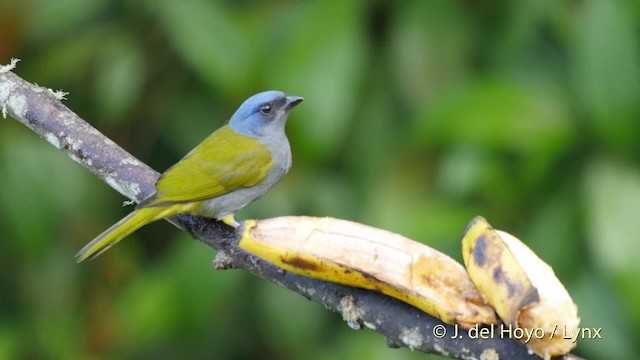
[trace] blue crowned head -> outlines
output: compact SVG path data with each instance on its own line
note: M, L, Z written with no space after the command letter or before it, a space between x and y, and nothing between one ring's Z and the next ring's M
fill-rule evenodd
M293 107L303 101L303 97L291 96L279 91L265 91L252 96L245 101L232 116L229 122L229 126L235 131L243 135L256 138L277 132L283 132L289 113Z

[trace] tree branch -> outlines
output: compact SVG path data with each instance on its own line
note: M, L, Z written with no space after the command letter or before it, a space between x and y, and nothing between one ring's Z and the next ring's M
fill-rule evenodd
M242 268L262 278L281 285L323 305L328 309L340 313L352 328L368 327L382 334L390 347L407 347L428 353L433 353L460 359L539 359L515 339L503 338L498 335L487 339L470 339L465 331L459 330L463 338L452 339L455 329L407 304L375 292L322 281L288 272L247 253L237 247L237 241L242 228L234 229L217 221L185 215L181 215L169 221L187 230L199 240L218 251L214 265L217 269L230 268ZM159 174L121 148L63 105L53 91L29 83L9 71L0 71L0 106L4 112L24 124L124 196L139 202L152 193ZM447 335L441 338L434 336L434 329L443 325ZM580 359L568 354L564 359Z

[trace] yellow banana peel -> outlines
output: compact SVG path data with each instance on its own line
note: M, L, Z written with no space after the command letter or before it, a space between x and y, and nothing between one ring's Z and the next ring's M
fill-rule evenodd
M289 271L303 275L328 281L377 291L405 302L447 323L469 328L479 324L493 324L497 322L496 314L476 289L463 266L448 256L420 243L390 232L353 222L331 218L301 217L282 217L255 221L245 221L245 228L238 245L246 251Z
M577 345L570 339L566 339L564 335L577 333L580 320L577 313L577 307L564 287L554 273L551 267L545 263L522 242L508 233L494 229L483 217L476 217L469 224L462 240L464 262L471 279L505 323L541 336L527 337L526 345L539 355L547 359L553 356L566 354Z
M577 334L579 322L576 305L551 268L538 257L522 242L508 233L493 229L483 217L477 217L472 220L463 234L462 245L465 268L450 257L423 244L393 233L354 222L330 218L302 217L282 217L270 219L246 221L238 247L284 269L299 274L328 281L377 291L405 302L449 324L457 324L465 328L472 328L479 324L497 324L496 312L505 324L535 335L520 338L530 349L546 359L568 353L577 344L565 335Z

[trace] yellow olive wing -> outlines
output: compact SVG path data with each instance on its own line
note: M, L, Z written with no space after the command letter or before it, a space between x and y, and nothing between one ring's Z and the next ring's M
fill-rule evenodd
M264 179L272 165L272 159L266 146L251 138L238 134L227 126L223 126L208 137L180 161L162 174L156 184L156 195L141 205L148 206L155 206L167 203L186 202L205 200L225 194L241 188L253 186Z

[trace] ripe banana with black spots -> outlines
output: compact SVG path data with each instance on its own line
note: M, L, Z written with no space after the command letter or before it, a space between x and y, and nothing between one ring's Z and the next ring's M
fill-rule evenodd
M522 242L508 233L494 229L483 217L477 217L472 220L463 236L463 258L470 276L479 291L484 294L502 320L507 324L524 329L529 333L536 331L540 336L533 337L525 344L539 355L547 359L553 356L566 354L577 345L570 339L565 338L565 334L577 334L580 320L577 313L577 308L567 291L555 275L551 267L545 263Z
M490 325L498 322L496 312L505 324L529 330L541 329L545 336L541 339L534 338L525 344L544 358L565 354L575 347L575 343L562 337L565 332L577 331L579 322L577 308L566 290L549 267L519 240L507 233L492 228L483 217L475 217L465 230L462 240L465 268L450 257L423 244L394 233L349 221L330 218L300 217L281 217L269 219L245 221L243 232L238 244L240 248L284 269L299 274L328 281L377 291L405 302L449 324L457 324L464 328L470 328L480 324Z
M297 217L281 217L255 221L246 221L239 247L282 268L302 275L356 287L374 290L408 303L445 322L468 328L478 324L492 324L498 322L494 312L471 282L464 267L451 258L425 245L387 231L348 221L331 218Z

